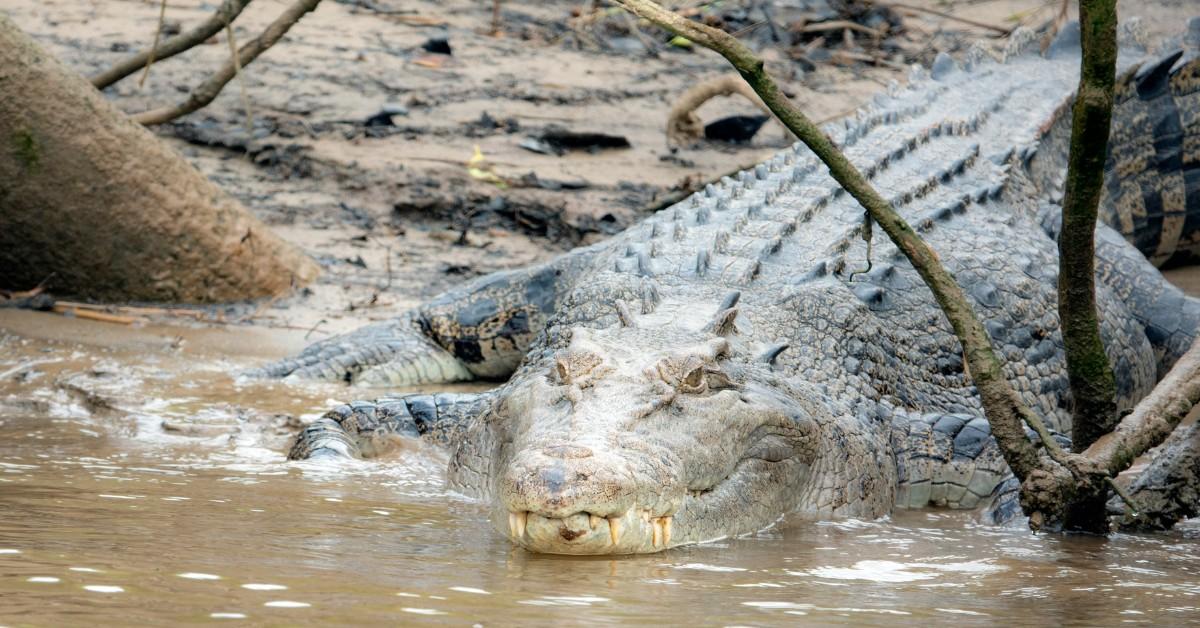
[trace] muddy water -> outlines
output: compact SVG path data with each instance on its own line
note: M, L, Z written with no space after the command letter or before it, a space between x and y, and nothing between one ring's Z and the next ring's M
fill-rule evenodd
M634 624L752 625L945 623L1026 625L1144 623L1162 625L1200 622L1200 524L1188 523L1166 535L1068 538L976 526L962 513L906 512L885 521L788 521L755 536L649 556L610 559L536 556L514 549L486 523L482 508L442 489L443 456L417 445L385 461L327 466L286 462L281 454L294 427L346 393L342 388L236 382L229 374L249 361L236 355L286 353L298 339L267 341L244 332L145 327L137 329L63 321L50 315L2 313L0 317L0 626L241 623L259 625L438 623L455 625Z

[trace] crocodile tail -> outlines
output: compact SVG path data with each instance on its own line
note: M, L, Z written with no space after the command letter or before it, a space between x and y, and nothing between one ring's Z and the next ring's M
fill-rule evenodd
M1157 266L1195 261L1200 255L1200 21L1199 17L1190 20L1182 45L1142 63L1118 77L1106 171L1106 186L1100 207L1101 218L1120 232Z

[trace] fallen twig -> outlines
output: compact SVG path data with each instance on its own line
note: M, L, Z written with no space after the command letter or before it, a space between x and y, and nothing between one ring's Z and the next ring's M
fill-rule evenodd
M846 50L836 50L831 53L831 59L835 61L844 62L864 62L900 70L904 70L907 68L902 64L896 63L875 55Z
M89 309L85 309L68 306L61 303L55 303L52 307L52 312L83 319L88 319L103 322L131 325L145 320L135 317L110 314Z
M65 308L90 311L115 313L123 315L136 317L157 316L185 317L200 320L212 319L208 312L201 310L178 308L167 308L148 306L127 306L96 304L59 300L54 303Z
M851 30L861 32L870 36L876 39L882 38L884 34L882 31L875 29L847 20L833 20L829 21L810 23L806 24L799 28L798 32L810 33L817 32L844 30Z
M901 3L881 2L877 2L876 5L895 9L901 9L914 12L934 15L945 19L996 32L1003 36L1009 36L1015 27L1009 28L986 23L960 17L941 11L924 7Z

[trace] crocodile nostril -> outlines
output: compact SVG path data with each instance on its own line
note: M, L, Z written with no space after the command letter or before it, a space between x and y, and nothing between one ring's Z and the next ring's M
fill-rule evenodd
M579 459L588 458L593 456L592 450L586 447L567 444L563 443L546 446L542 449L542 453L548 457L562 459Z

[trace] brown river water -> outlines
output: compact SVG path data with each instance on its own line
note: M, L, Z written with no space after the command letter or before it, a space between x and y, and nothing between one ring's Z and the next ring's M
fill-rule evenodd
M54 315L0 311L0 626L235 624L260 625L390 624L503 625L659 624L664 625L908 625L920 623L967 625L1200 624L1200 521L1161 535L1118 535L1108 539L1033 534L1023 528L1003 529L976 525L969 514L941 511L902 512L882 521L790 519L758 535L645 556L598 558L539 556L515 549L488 524L481 506L443 490L444 454L418 444L387 460L323 465L285 462L283 453L298 420L310 419L348 394L346 388L238 381L230 374L256 360L294 350L303 340L232 329L133 328L65 319Z

